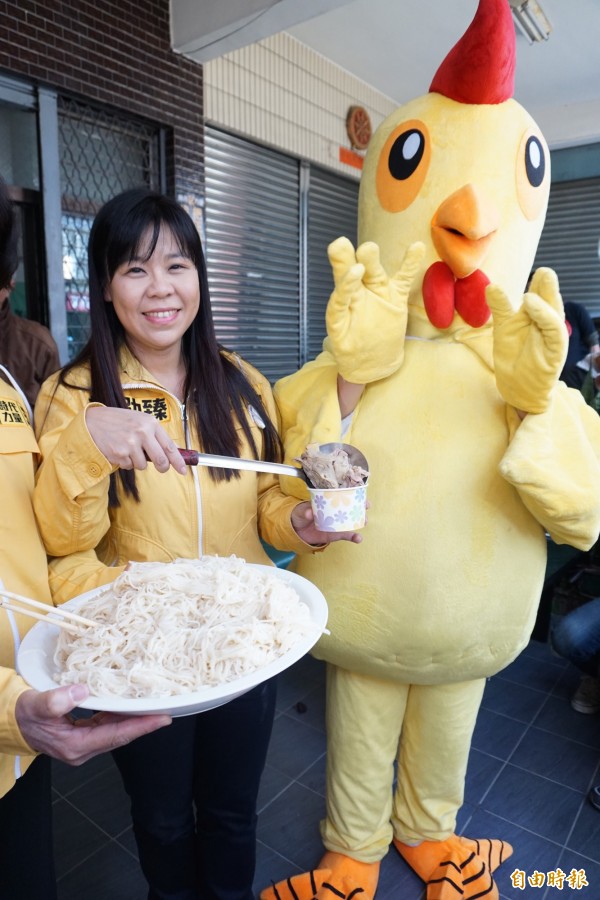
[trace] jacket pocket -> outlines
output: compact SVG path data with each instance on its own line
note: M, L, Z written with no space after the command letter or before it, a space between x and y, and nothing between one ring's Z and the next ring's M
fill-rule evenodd
M0 422L0 453L6 454L15 453L24 453L39 454L39 448L32 430L27 422L19 423L8 423Z

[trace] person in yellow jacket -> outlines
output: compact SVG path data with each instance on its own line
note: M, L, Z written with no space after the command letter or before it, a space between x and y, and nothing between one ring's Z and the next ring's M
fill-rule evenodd
M189 447L221 455L276 459L280 452L275 406L268 381L251 366L220 347L214 335L205 265L199 236L189 215L171 199L136 188L111 200L98 212L89 237L91 338L79 357L44 384L36 405L36 421L43 458L36 489L35 508L50 560L50 581L55 602L63 602L83 591L113 580L130 561L166 561L210 554L239 556L252 563L269 563L261 538L275 547L308 554L335 537L317 531L309 505L282 494L276 476L220 469L186 468L177 447ZM196 716L178 718L164 734L150 735L132 748L116 750L114 757L129 795L140 862L150 888L149 897L183 900L251 900L255 859L256 799L272 725L276 687L272 679L224 706ZM358 543L358 534L335 535Z
M53 900L56 896L52 841L52 811L50 780L50 756L75 765L170 722L169 716L125 718L100 714L79 723L96 727L75 727L69 713L89 695L84 685L59 688L43 693L32 690L16 672L16 658L21 639L36 620L0 608L0 900ZM0 519L0 596L3 589L52 605L48 581L47 557L33 514L34 473L38 454L38 447L29 419L26 399L14 385L14 375L0 365L0 489L2 493L2 515ZM10 279L4 249L10 243L14 226L13 211L4 185L0 181L0 286Z

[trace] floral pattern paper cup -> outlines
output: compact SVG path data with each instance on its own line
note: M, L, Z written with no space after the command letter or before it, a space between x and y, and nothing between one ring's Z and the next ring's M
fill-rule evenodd
M366 484L348 488L309 488L310 498L315 524L319 530L327 532L355 531L365 526L366 506Z

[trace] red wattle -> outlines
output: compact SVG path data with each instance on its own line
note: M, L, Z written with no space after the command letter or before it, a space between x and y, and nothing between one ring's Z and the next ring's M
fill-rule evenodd
M455 306L454 301L455 279L453 273L446 263L439 261L431 265L426 271L422 286L422 291L425 310L430 321L436 328L445 329L450 326L454 317Z
M462 279L457 279L455 287L455 306L458 313L466 323L475 328L483 326L490 318L491 312L485 299L485 288L490 282L486 275L480 270L476 270L470 275Z

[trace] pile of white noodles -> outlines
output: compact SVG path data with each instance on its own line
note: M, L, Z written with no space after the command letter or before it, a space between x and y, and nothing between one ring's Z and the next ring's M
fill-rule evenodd
M248 565L243 559L206 556L198 560L179 559L169 563L132 563L128 571L121 574L107 591L78 607L78 613L97 622L94 628L83 626L79 636L60 630L54 660L60 674L55 676L59 684L86 683L94 696L114 695L131 698L163 696L194 692L203 687L222 684L252 672L285 654L300 640L315 630L308 606L300 600L298 593L274 572Z

